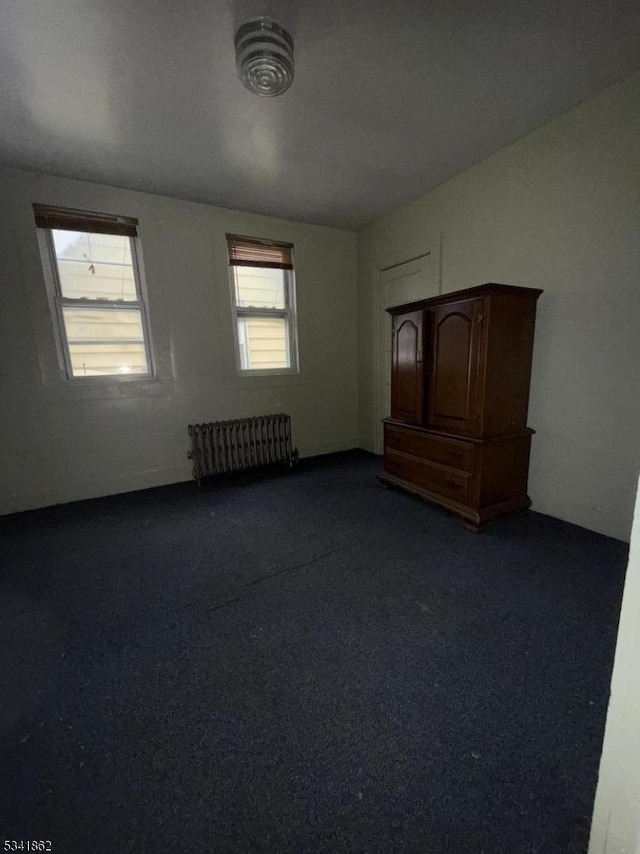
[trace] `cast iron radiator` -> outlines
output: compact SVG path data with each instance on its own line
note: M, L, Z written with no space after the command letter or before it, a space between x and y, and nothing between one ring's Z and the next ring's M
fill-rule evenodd
M199 485L204 477L280 463L292 467L298 460L298 450L292 447L290 415L275 414L249 418L188 425L191 447L187 457L193 461L193 475Z

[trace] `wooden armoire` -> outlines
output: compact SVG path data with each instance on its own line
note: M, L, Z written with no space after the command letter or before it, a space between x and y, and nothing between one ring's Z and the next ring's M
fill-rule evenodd
M384 420L384 474L379 476L383 484L396 486L443 505L461 516L465 527L478 533L492 517L529 506L527 483L531 436L534 431L526 425L536 306L541 290L497 284L487 284L388 309L392 317L391 417Z

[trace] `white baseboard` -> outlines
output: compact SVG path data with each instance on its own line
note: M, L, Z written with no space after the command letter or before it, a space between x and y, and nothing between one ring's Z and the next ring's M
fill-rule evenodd
M149 470L84 482L76 482L64 485L47 486L37 490L27 489L23 492L15 492L0 499L0 515L4 515L52 506L71 502L96 498L188 481L191 476L189 463L183 466ZM322 455L355 449L359 446L357 438L353 438L304 446L300 451L301 458Z
M98 480L72 484L52 488L48 486L38 490L30 490L5 496L0 502L0 515L4 515L82 500L90 499L134 491L186 481L190 479L190 471L188 466L176 467L150 470Z
M358 438L354 438L347 440L318 443L311 445L306 445L299 449L301 458L317 456L344 451L353 450L359 447Z

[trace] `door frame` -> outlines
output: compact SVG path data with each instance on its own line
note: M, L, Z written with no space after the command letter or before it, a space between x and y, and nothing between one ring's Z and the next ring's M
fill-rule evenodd
M412 261L417 261L430 255L432 259L436 288L436 296L442 292L442 233L438 233L421 251L406 257L387 258L375 268L374 277L374 287L375 291L374 302L373 335L374 344L373 356L374 396L373 431L373 450L378 456L383 454L383 439L379 426L384 410L382 397L383 371L383 355L380 351L380 345L382 333L381 323L382 313L385 308L383 296L383 274Z

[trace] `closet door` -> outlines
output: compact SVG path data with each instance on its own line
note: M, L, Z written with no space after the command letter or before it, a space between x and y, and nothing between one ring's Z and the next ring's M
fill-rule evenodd
M432 308L432 358L427 417L429 427L468 434L476 432L478 422L478 391L481 330L484 318L482 299L472 299Z
M423 360L424 314L421 310L415 312L393 316L393 323L391 397L391 418L410 424L422 424L424 413L424 364Z

